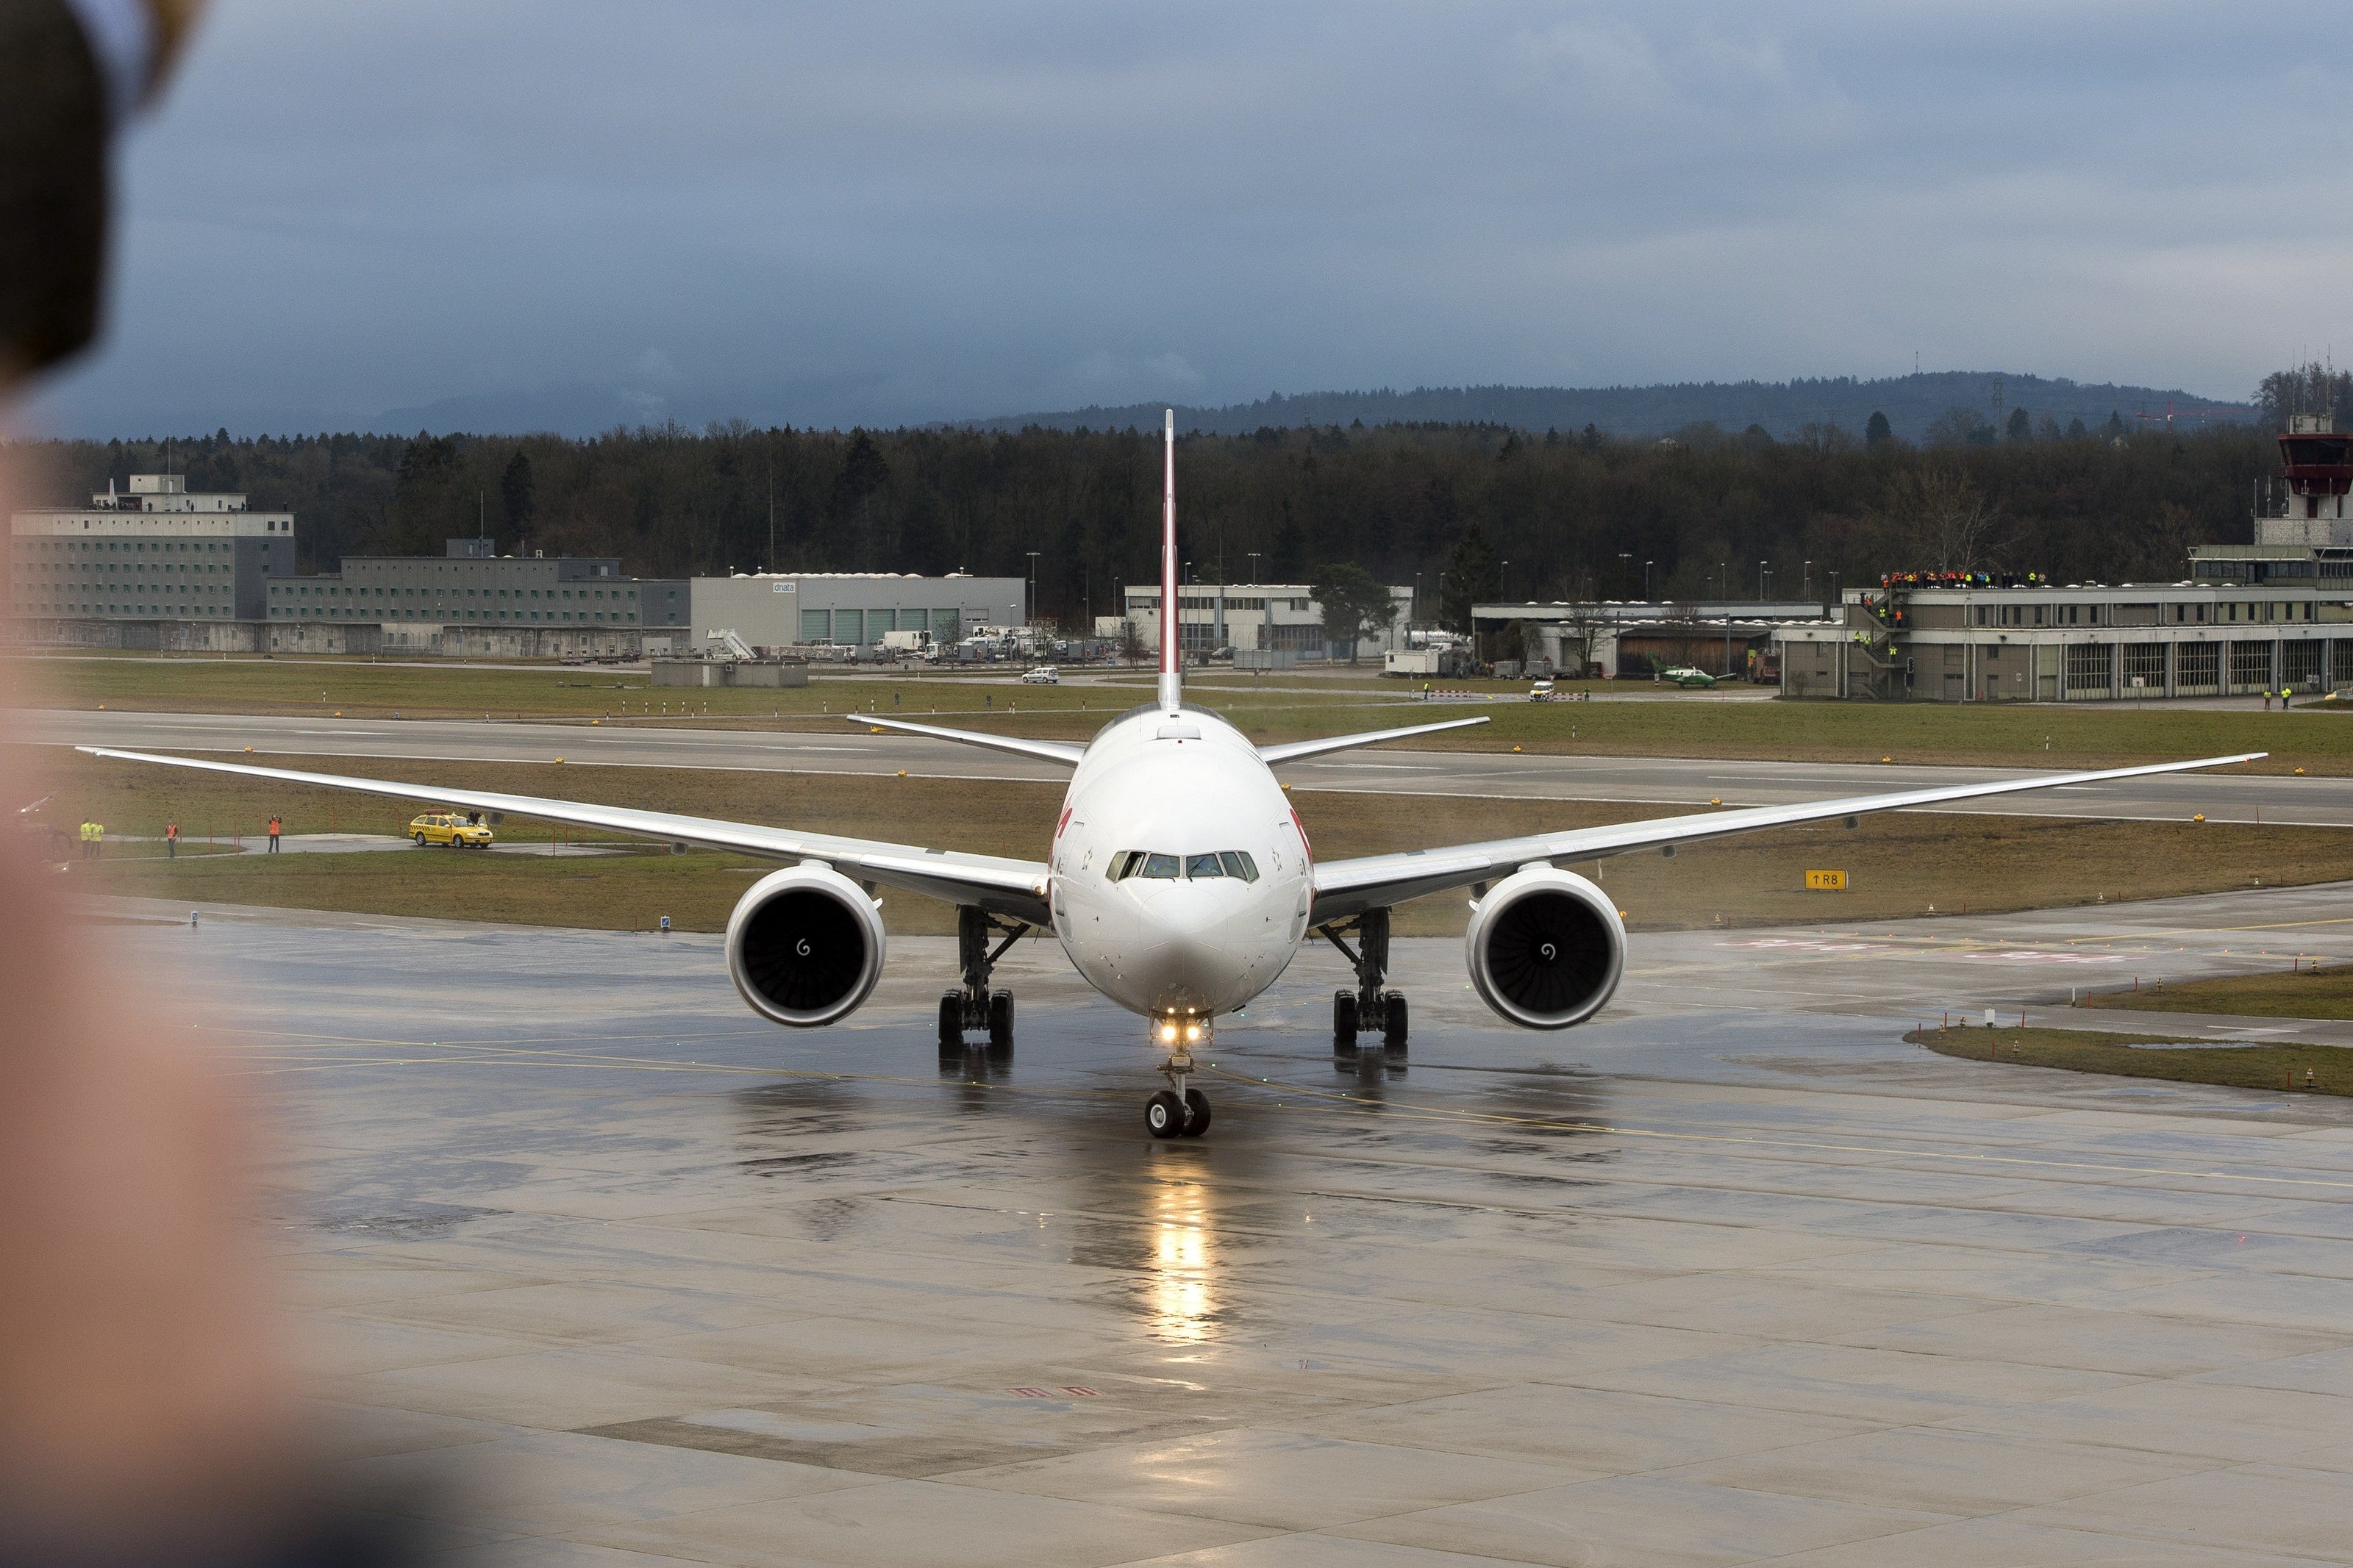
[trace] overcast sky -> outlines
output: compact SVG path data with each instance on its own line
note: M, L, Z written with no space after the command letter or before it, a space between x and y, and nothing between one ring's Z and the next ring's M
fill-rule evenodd
M36 428L92 435L339 428L595 428L620 418L889 423L1161 398L1204 404L1306 390L1472 383L1587 384L1978 368L2140 383L2235 398L2302 351L2353 356L2352 182L2337 5L1835 0L1794 4L1293 3L877 0L820 5L759 0L217 0L185 72L127 150L111 340L34 405Z

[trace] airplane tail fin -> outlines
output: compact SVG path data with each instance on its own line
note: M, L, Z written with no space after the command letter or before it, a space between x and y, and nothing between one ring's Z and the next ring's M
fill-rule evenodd
M1157 687L1158 703L1164 712L1174 714L1181 709L1183 687L1179 637L1178 557L1176 527L1174 408L1166 410L1165 430L1165 463L1160 609L1161 648Z

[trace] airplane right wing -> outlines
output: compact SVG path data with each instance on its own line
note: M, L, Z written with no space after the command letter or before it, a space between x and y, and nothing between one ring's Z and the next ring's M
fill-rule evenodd
M961 904L972 904L1035 926L1050 924L1046 898L1048 868L1044 864L658 812L527 796L84 746L76 749L96 756L368 794L592 827L677 844L719 848L782 861L823 860L854 879L887 885Z
M1321 923L1421 896L1501 879L1530 863L1565 864L1763 829L2035 790L2230 765L2261 759L2261 752L2101 771L2042 775L1989 784L1966 784L1781 805L1691 814L1524 837L1316 863L1313 919Z
M1263 746L1259 748L1261 759L1270 766L1311 756L1382 743L1389 741L1489 723L1488 717L1480 716L1379 731Z

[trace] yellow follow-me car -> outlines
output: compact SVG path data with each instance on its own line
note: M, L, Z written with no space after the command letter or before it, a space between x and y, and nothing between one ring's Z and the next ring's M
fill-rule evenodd
M481 822L479 813L429 813L414 817L408 826L408 837L419 847L435 844L458 847L471 847L487 849L492 845L494 836L492 830Z

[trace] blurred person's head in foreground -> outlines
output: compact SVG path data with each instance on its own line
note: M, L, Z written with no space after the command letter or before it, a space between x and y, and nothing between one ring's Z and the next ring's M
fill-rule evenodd
M0 0L0 395L91 343L98 332L110 221L109 159L116 134L160 90L202 0Z
M0 1568L17 1563L341 1563L377 1555L382 1543L347 1530L322 1507L301 1458L290 1356L276 1336L259 1256L252 1127L227 1080L197 1060L185 1023L147 1005L126 964L67 910L58 867L0 851ZM0 0L0 438L12 394L97 338L103 294L111 149L120 131L162 84L199 0ZM24 773L23 749L0 743L0 812L43 793ZM10 509L5 447L0 447L0 512Z

